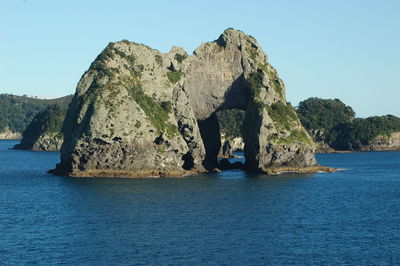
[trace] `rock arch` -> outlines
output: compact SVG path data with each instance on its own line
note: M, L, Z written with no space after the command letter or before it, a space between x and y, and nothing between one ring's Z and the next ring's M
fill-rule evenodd
M279 167L290 167L301 168L315 165L314 152L314 143L300 123L292 106L286 102L284 84L273 67L268 62L268 58L254 38L238 30L228 29L216 41L204 43L189 56L182 48L174 47L167 53L162 53L144 45L123 41L109 44L103 52L99 55L79 81L75 95L68 111L63 130L65 140L61 152L61 161L54 172L60 174L78 176L171 176L204 171L217 167L216 157L219 149L220 141L218 123L215 112L225 109L238 108L246 111L244 137L245 145L246 169L250 171L267 171Z

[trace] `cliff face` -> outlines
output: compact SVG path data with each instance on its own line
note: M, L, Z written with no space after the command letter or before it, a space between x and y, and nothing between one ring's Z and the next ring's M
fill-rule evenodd
M368 145L361 146L360 150L367 151L383 151L400 150L400 132L394 132L388 135L380 135L376 137L371 141L370 141Z
M228 29L216 41L202 44L190 57L182 48L173 47L169 53L162 53L144 45L123 41L109 44L105 50L100 54L81 78L66 117L63 128L65 139L61 152L61 160L54 172L59 174L77 176L161 176L180 175L188 171L196 172L210 170L218 165L217 156L221 145L219 127L215 112L225 109L238 108L246 111L243 136L245 144L246 169L250 171L265 171L269 168L280 167L303 167L315 165L314 152L314 143L300 123L293 108L286 103L284 84L273 67L269 64L266 56L254 38L234 29Z
M41 112L36 115L23 133L21 143L14 146L14 149L28 150L47 151L59 151L61 147L63 141L63 137L61 133L61 129L64 119L66 110L58 105L51 105Z

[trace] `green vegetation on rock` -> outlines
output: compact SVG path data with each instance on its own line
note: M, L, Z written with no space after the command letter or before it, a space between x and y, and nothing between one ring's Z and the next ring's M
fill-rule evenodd
M248 76L247 81L249 84L250 90L252 95L250 96L255 100L257 100L261 91L263 77L263 73L261 72L256 72L254 73L250 73L249 78Z
M188 57L186 55L182 55L177 53L178 54L175 54L174 58L180 63L181 63Z
M115 43L109 43L109 45L99 54L91 65L90 69L95 70L101 74L108 77L110 80L114 79L117 73L119 73L119 68L107 67L107 61L115 59L116 55L126 60L129 65L125 64L125 67L130 71L132 71L136 74L140 76L141 72L143 71L144 67L143 65L135 65L136 57L133 55L129 55L124 52L116 47ZM127 42L121 41L125 43Z
M248 53L250 58L255 61L256 61L257 57L258 54L256 49L251 47L247 47L249 48L246 48L247 53Z
M94 84L86 94L90 95L97 99L96 92L102 89L110 92L105 99L99 99L98 101L105 105L111 115L115 115L119 104L123 104L120 102L116 103L113 99L117 98L121 87L126 88L128 93L135 101L145 113L148 119L151 123L160 133L165 132L168 137L173 137L178 134L178 127L169 122L169 116L172 111L172 106L171 102L158 102L144 92L140 74L144 71L144 66L136 63L136 57L133 55L128 55L123 51L116 48L114 44L110 43L96 59L92 64L91 68L109 76L112 81L106 85ZM113 79L117 70L107 66L107 60L112 59L115 54L126 60L128 64L124 64L125 68L130 71L130 75L121 76L117 79ZM179 71L167 72L170 82L177 82L183 73ZM159 55L155 55L156 62L161 66L162 64L162 57ZM142 126L139 120L135 125L136 129ZM114 135L112 131L110 135Z
M147 95L142 91L138 91L134 96L135 100L146 114L151 123L161 132L165 132L168 137L173 137L178 134L179 134L177 126L169 122L168 123L169 118L170 110L163 108L166 106L156 101L151 97Z
M270 106L266 105L266 107L271 118L276 124L277 127L282 127L287 130L290 130L294 120L295 122L297 119L296 111L295 110L289 103L285 104L279 101L279 102L274 103Z
M165 132L168 137L173 137L178 134L179 134L177 126L169 122L169 116L172 110L172 103L168 101L160 102L155 101L152 97L144 93L140 80L133 75L125 85L128 89L128 92L130 95L145 113L152 124L155 127L161 132ZM136 123L135 126L140 128L140 124Z
M181 78L183 74L183 72L179 71L169 71L171 72L167 72L167 76L169 81L173 83L177 83Z
M282 88L280 81L278 79L274 79L276 80L273 80L272 85L277 93L282 97L283 97L283 86Z
M268 66L268 63L263 63L258 61L258 53L256 49L252 47L247 47L246 50L249 55L250 58L256 63L260 70L261 70L268 76L271 83L271 85L276 92L282 97L283 97L283 87L281 86L281 82L277 76L276 72L272 70L268 70L272 68L271 66ZM261 77L254 77L250 76L250 80L256 78L255 82L257 82L257 86L252 86L253 88L257 88L261 87L262 84L258 85L262 80L262 74ZM253 75L256 73L252 73ZM259 73L261 72L256 72Z
M93 62L90 68L97 71L103 75L109 77L110 79L114 77L114 74L112 70L105 65L106 61L110 59L115 59L114 43L109 43L107 47L99 54Z

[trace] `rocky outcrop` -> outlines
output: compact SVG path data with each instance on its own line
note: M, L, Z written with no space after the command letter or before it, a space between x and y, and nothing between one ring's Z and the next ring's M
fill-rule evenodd
M394 132L390 134L380 135L376 137L366 145L361 146L360 150L365 151L389 151L400 150L400 132Z
M48 132L50 133L45 133L39 136L33 144L32 146L26 146L18 144L13 148L15 149L29 150L40 151L60 151L63 142L63 138L59 131L59 133L54 133Z
M145 45L124 41L109 44L82 76L64 122L63 131L65 138L61 151L61 161L53 172L57 174L73 176L173 176L210 170L218 166L218 153L221 146L219 128L215 112L225 109L238 108L246 111L243 137L245 144L244 151L246 159L245 169L249 171L266 171L284 166L298 169L316 165L313 142L299 121L295 111L286 101L284 84L273 67L268 62L267 57L255 39L238 30L228 29L216 41L204 43L189 56L182 48L174 47L167 53L162 53Z
M233 153L236 151L243 151L244 149L244 145L243 138L239 137L233 138L226 138L222 133L221 135L221 146L218 157L223 158L233 158L235 157Z
M65 109L58 105L51 105L41 112L36 115L21 136L23 137L20 143L14 146L14 149L28 150L47 151L59 151L63 142L63 136L61 132L61 128L63 123L66 111Z
M18 132L14 132L12 131L7 127L1 132L0 133L0 139L20 139L22 138L22 134Z
M334 153L335 151L334 149L330 147L327 143L321 141L317 141L316 143L315 141L316 147L316 148L315 152L318 153Z

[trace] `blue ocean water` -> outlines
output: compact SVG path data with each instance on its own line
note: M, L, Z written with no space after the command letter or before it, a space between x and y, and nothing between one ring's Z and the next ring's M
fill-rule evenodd
M400 152L377 152L342 154L323 154L317 156L319 164L346 169L332 174L266 176L247 174L238 170L173 179L128 179L68 178L49 175L45 172L59 161L59 152L8 151L17 141L0 141L0 264L22 264L139 265L191 264L268 265L342 264L361 265L372 264L387 265L400 264Z

